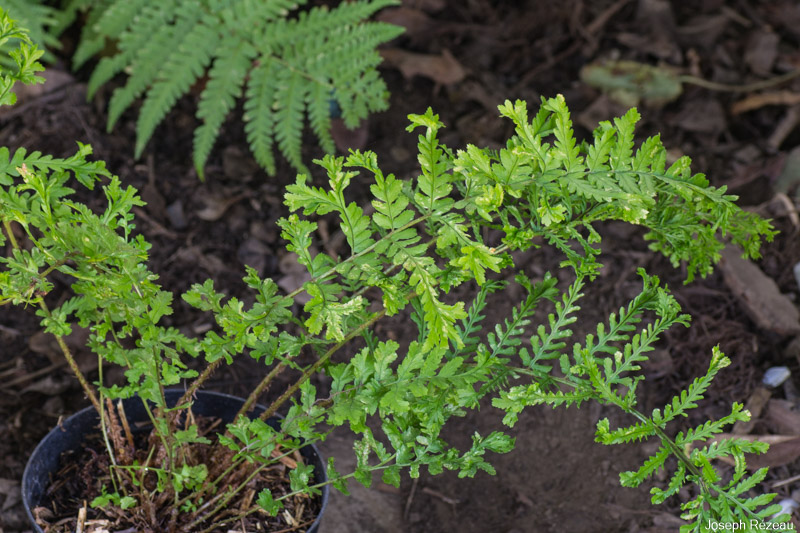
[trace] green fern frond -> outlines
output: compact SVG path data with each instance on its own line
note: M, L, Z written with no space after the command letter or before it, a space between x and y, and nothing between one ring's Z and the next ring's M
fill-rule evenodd
M197 116L203 123L194 132L194 164L199 177L203 177L205 164L222 125L227 115L241 95L241 90L252 60L257 51L247 42L231 37L221 43L213 65L209 72L209 80L201 96L198 106Z
M109 132L125 110L155 82L160 73L166 51L172 51L176 49L185 34L191 30L199 18L199 12L196 18L188 17L181 18L173 25L169 25L173 14L165 10L158 14L163 22L149 37L143 46L136 51L136 56L132 60L131 71L125 85L113 91L109 104L109 115L107 121L107 128Z
M226 116L241 97L242 84L247 80L243 97L246 136L256 160L270 175L275 173L274 145L293 167L307 173L302 157L302 134L306 118L324 151L333 152L330 111L332 100L337 102L347 127L354 127L370 113L386 108L387 90L375 67L382 61L375 47L398 36L402 28L381 22L364 22L379 9L398 3L394 0L364 0L343 3L335 8L315 7L289 18L304 1L198 0L167 0L150 5L143 1L109 0L90 5L89 19L76 54L77 66L102 50L108 42L117 42L117 53L100 60L89 81L89 95L120 72L129 75L124 86L115 90L109 104L109 130L140 95L145 98L137 123L136 157L140 156L156 128L176 102L205 74L210 78L201 91L197 114L202 123L194 135L194 163L200 177Z
M273 104L277 90L277 78L280 68L276 60L268 59L259 62L250 73L250 78L247 84L244 108L245 134L257 161L269 174L275 174L275 161L273 153L275 119Z
M155 82L150 89L140 111L137 123L137 134L135 150L135 157L139 157L156 127L163 119L180 97L184 95L203 73L211 61L212 55L217 46L218 34L210 24L214 20L210 17L204 17L199 20L194 20L194 13L190 13L182 23L192 24L191 29L180 37L173 52L168 55ZM216 104L226 106L224 100Z
M163 2L145 4L133 17L132 24L139 30L135 32L128 31L120 32L117 47L118 51L115 55L102 57L93 71L87 84L87 98L92 98L98 89L134 61L146 46L154 46L151 42L169 19L168 2ZM91 37L86 37L81 39L79 47L73 56L73 68L78 68L94 55L98 53L102 48L96 45L83 43L91 43ZM104 43L107 36L98 34L97 41ZM84 32L89 32L93 26L88 22L84 27ZM82 52L81 46L97 48L97 50L91 49ZM106 13L95 9L90 14ZM124 23L132 19L120 18Z
M94 56L101 52L108 44L107 35L123 35L130 21L139 22L140 13L153 9L163 11L167 4L174 3L169 1L159 2L155 5L145 0L132 0L128 2L114 2L110 0L103 0L97 3L93 3L93 8L83 27L81 38L72 58L74 68L79 68ZM103 28L102 33L97 31L97 28Z
M305 104L309 87L302 75L298 72L293 70L281 70L279 77L274 106L275 110L275 137L279 148L290 163L302 173L309 174L308 169L302 164L302 127Z
M630 487L634 487L638 486L664 466L666 460L670 455L670 451L668 447L662 446L656 454L647 459L641 467L635 472L624 472L620 474L620 481L623 486Z

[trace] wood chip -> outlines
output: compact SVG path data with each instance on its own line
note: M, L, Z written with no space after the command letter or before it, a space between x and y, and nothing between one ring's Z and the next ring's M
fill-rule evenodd
M722 252L722 260L719 265L723 273L725 282L743 306L747 313L759 327L786 336L800 333L800 313L792 302L784 295L780 291L774 281L763 273L760 268L752 262L741 257L741 250L729 244Z
M786 400L776 399L772 399L768 402L765 419L776 433L791 435L800 436L800 413L795 407L794 403Z

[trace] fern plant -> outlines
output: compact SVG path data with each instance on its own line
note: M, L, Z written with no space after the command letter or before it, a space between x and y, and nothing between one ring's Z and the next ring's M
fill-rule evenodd
M402 28L390 24L365 21L378 10L396 4L396 0L361 0L343 3L332 9L323 6L293 13L306 0L175 0L152 2L145 0L119 0L89 3L88 18L73 59L76 69L115 41L117 52L100 59L88 83L89 97L117 74L127 73L127 82L113 93L109 105L108 127L110 131L121 115L141 96L145 97L137 119L135 154L138 159L157 127L178 100L197 84L202 85L196 114L201 123L194 133L194 165L200 177L224 120L242 96L246 136L256 160L270 174L275 174L274 144L293 167L305 171L301 152L304 117L326 153L335 151L331 135L331 106L338 105L346 127L354 128L371 112L386 109L387 90L375 67L381 62L375 47L401 34Z
M243 281L256 293L250 305L217 291L212 280L194 286L181 297L192 306L214 315L217 327L195 338L158 323L171 309L172 294L161 288L145 264L150 244L133 232L133 207L142 203L133 187L125 187L98 162L87 162L90 149L82 144L75 157L63 160L21 150L0 150L0 244L8 251L0 260L0 304L35 306L46 330L55 335L88 398L102 416L109 466L107 476L81 496L122 529L221 532L264 511L274 516L297 495L317 495L320 486L308 464L293 464L285 492L248 484L300 446L325 439L330 427L347 424L355 434L356 470L343 474L328 460L329 483L345 492L351 477L369 487L376 472L396 487L404 470L415 478L424 467L432 474L454 469L462 477L494 471L486 454L509 452L515 439L501 431L473 435L470 447L461 450L446 441L442 431L449 420L489 399L512 426L522 410L531 405L572 406L592 401L619 408L636 422L613 430L606 419L597 423L596 440L609 445L656 437L662 446L639 470L621 474L622 485L637 486L663 467L674 471L666 488L653 488L653 502L662 502L690 482L697 494L684 504L685 531L715 530L742 523L736 530L776 528L788 518L768 519L779 507L767 505L772 497L750 493L766 472L746 473L744 453L763 451L765 445L738 440L710 441L727 424L750 417L737 403L729 416L674 435L667 426L699 403L714 375L729 362L717 349L712 353L708 370L662 409L646 414L636 408L641 364L665 330L689 320L658 279L641 271L642 292L569 350L581 298L597 274L600 236L592 225L601 220L623 220L646 227L654 249L687 266L688 277L707 274L718 257L720 235L727 235L752 257L773 232L768 222L739 209L723 188L711 188L703 176L691 173L687 157L667 166L665 151L657 137L634 147L635 110L598 128L589 143L577 143L563 97L546 99L531 120L524 102L506 102L499 110L516 126L516 134L498 151L469 146L456 152L439 142L440 121L432 111L410 117L412 131L419 129L420 175L405 181L382 171L373 152L352 152L347 158L328 156L318 162L327 172L327 186L314 186L302 175L286 190L285 203L293 213L280 221L283 237L312 277L302 288L282 295L276 283L248 268ZM216 436L200 434L190 415L179 428L177 413L191 411L193 395L219 367L244 354L270 368L249 396L237 418ZM484 325L487 300L507 284L493 278L514 268L513 252L548 244L565 256L561 267L573 281L561 287L552 272L535 281L518 272L515 279L525 295L500 324ZM88 345L103 362L123 366L126 383L91 382L80 370L63 340L76 323L90 329ZM153 434L137 455L126 446L111 400L139 395L153 421ZM338 217L348 248L339 258L310 252L319 216ZM39 50L25 43L13 57L16 68L1 74L3 104L14 81L35 82ZM372 326L408 308L417 327L417 338L404 344L377 336ZM291 368L298 373L257 420L243 416L281 373ZM108 205L97 213L71 198L70 177L87 187L101 183ZM372 214L347 199L349 184L356 179L371 180ZM471 302L448 302L447 291L466 282L479 288ZM175 409L167 409L164 388L183 384L185 392ZM733 456L737 466L726 480L711 462L722 456ZM71 282L71 295L52 299L55 272ZM0 12L0 39L25 36ZM533 324L535 310L544 303L555 307L545 324ZM216 445L213 463L199 462L195 447ZM295 298L304 290L310 296L299 317L290 311ZM321 372L331 378L330 391L318 391L311 378ZM288 405L286 416L274 429L262 420ZM344 357L341 347L363 338L363 347ZM199 372L187 368L186 357L205 360ZM143 489L146 473L158 481Z

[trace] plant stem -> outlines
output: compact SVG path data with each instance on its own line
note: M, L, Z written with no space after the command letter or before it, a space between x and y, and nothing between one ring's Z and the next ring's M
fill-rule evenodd
M187 531L193 531L196 526L197 526L205 520L221 511L227 503L259 473L268 465L258 465L251 474L232 491L221 492L203 506L206 507L219 500L215 508L192 521L185 529ZM211 530L203 530L207 531Z
M219 367L223 360L221 356L219 359L207 365L203 372L196 378L194 380L178 401L177 406L189 402L192 397L199 388L215 371Z
M307 380L324 364L329 360L331 356L343 346L355 337L359 335L387 313L385 309L375 314L370 319L363 323L349 334L342 340L332 347L313 364L309 366L299 379L291 386L260 415L258 419L266 420L275 414L280 406L288 400L300 387Z
M234 421L249 411L262 393L266 391L274 379L285 370L286 366L285 361L281 361L278 365L276 365L251 393L246 400L234 418Z

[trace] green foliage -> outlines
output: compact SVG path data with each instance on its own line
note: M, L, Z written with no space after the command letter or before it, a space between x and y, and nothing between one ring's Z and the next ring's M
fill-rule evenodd
M8 41L3 41L0 45L0 64L6 67L12 66L14 62L9 62L6 56L13 50L19 48L20 43L35 43L42 52L40 55L48 62L54 59L53 55L47 50L60 48L60 44L57 38L58 33L66 20L64 16L65 14L39 0L3 0L2 8L10 18L17 22L20 28L24 28L26 36L15 35Z
M6 58L4 53L0 65L6 65L0 74L0 105L13 105L16 101L16 94L11 90L16 82L31 85L44 82L44 79L35 73L45 70L37 60L44 54L31 40L27 32L19 26L17 22L9 17L8 13L0 10L0 50L8 50ZM8 150L4 148L7 155Z
M373 13L396 2L392 0L364 0L345 2L334 8L318 7L293 13L305 0L252 1L248 0L174 0L154 3L146 0L115 0L88 3L88 18L73 59L76 68L105 49L108 42L116 42L116 53L101 58L88 81L89 96L120 72L128 74L125 85L114 90L109 106L109 130L138 97L145 97L139 113L135 153L139 157L158 126L180 98L194 86L201 87L196 117L202 122L194 134L194 164L200 177L224 120L242 97L246 135L257 162L271 174L275 172L274 144L294 168L305 171L301 150L305 116L324 151L333 152L330 110L335 101L347 126L354 129L370 112L386 109L387 91L375 68L381 61L375 47L396 37L402 29L385 23L366 21Z
M617 407L638 422L615 430L606 419L597 423L596 440L609 445L656 437L662 446L640 469L620 475L623 485L638 486L660 469L674 469L666 488L652 488L653 502L660 503L690 483L698 488L683 508L687 531L697 531L708 521L763 520L776 511L768 496L751 495L766 471L746 475L744 453L764 451L765 445L735 439L712 441L725 425L750 416L735 403L731 415L670 436L667 426L699 403L715 374L730 362L715 348L707 371L664 407L646 415L636 409L641 365L666 329L689 320L660 281L641 270L642 292L569 349L583 296L597 273L600 236L591 225L602 220L621 220L647 227L654 248L676 262L687 260L688 276L707 274L718 257L720 235L728 235L754 257L761 242L773 236L769 223L736 207L731 197L690 172L685 158L666 169L664 148L656 137L634 147L635 110L599 127L590 143L577 143L563 97L547 99L530 121L524 102L506 102L499 110L515 124L516 134L497 152L472 146L454 152L437 139L442 125L432 111L410 117L411 131L423 128L419 138L420 176L404 181L382 171L371 151L318 161L328 175L327 186L314 186L303 175L286 190L285 203L294 213L280 221L283 236L311 277L301 289L282 295L277 285L248 268L243 280L255 295L245 301L219 293L211 280L193 286L182 298L189 304L214 316L216 327L194 338L159 323L172 312L172 294L163 290L145 264L150 245L134 232L132 208L142 203L134 189L125 187L100 164L85 161L91 150L82 144L74 158L56 159L33 152L0 150L0 242L10 253L0 258L0 302L36 306L44 327L60 339L76 324L90 329L88 345L104 362L123 366L126 384L107 386L102 375L92 388L66 349L64 353L88 396L103 414L106 439L115 439L115 416L95 398L142 397L155 426L148 459L134 461L108 444L114 490L105 489L91 505L116 507L110 514L172 500L178 512L142 519L142 528L159 529L170 519L178 530L220 527L252 510L233 500L255 474L289 457L299 446L324 439L330 427L347 424L355 434L356 470L342 475L329 463L330 483L346 492L350 477L369 487L376 472L396 487L404 470L416 478L424 466L433 475L452 469L462 478L494 470L486 455L510 451L515 441L506 433L474 434L464 451L443 440L442 429L449 420L490 400L511 427L525 407L533 405L569 406L591 401ZM272 367L248 400L253 403L285 367L299 375L256 421L240 416L218 436L221 464L195 464L191 448L213 442L193 424L175 422L191 408L191 395L219 366L245 354ZM563 253L562 272L533 281L520 272L514 279L522 296L499 323L485 326L485 308L508 284L491 273L510 278L515 266L511 251L540 245L548 244ZM258 488L257 507L276 515L290 496L320 492L312 467L300 462L290 468L288 494ZM348 245L339 258L311 252L317 217L336 217ZM418 339L398 342L371 331L377 321L411 308ZM37 47L21 45L17 70L2 72L8 102L13 81L35 82ZM97 213L73 199L67 183L72 176L87 188L101 182L108 206ZM346 196L354 179L369 179L374 211L370 214ZM175 86L153 85L146 109L165 108L175 94ZM167 410L163 390L186 379L192 384L180 406ZM451 288L472 282L479 290L471 302L453 301ZM725 480L711 462L726 455L737 464L731 479ZM67 298L51 298L55 271L72 285ZM189 63L172 65L196 73L216 48L209 46ZM330 394L322 398L309 378L320 372L330 376ZM187 368L185 357L202 357L207 364L201 376ZM273 427L263 420L290 402L286 417ZM302 290L310 296L298 318L290 309ZM364 346L343 357L338 350L359 337ZM532 323L540 306L553 307L544 324ZM199 24L188 32L207 45L209 38ZM8 35L19 30L1 15L0 25ZM144 473L155 474L155 488L144 489ZM133 9L132 4L108 3L118 10ZM556 281L572 277L566 288Z

